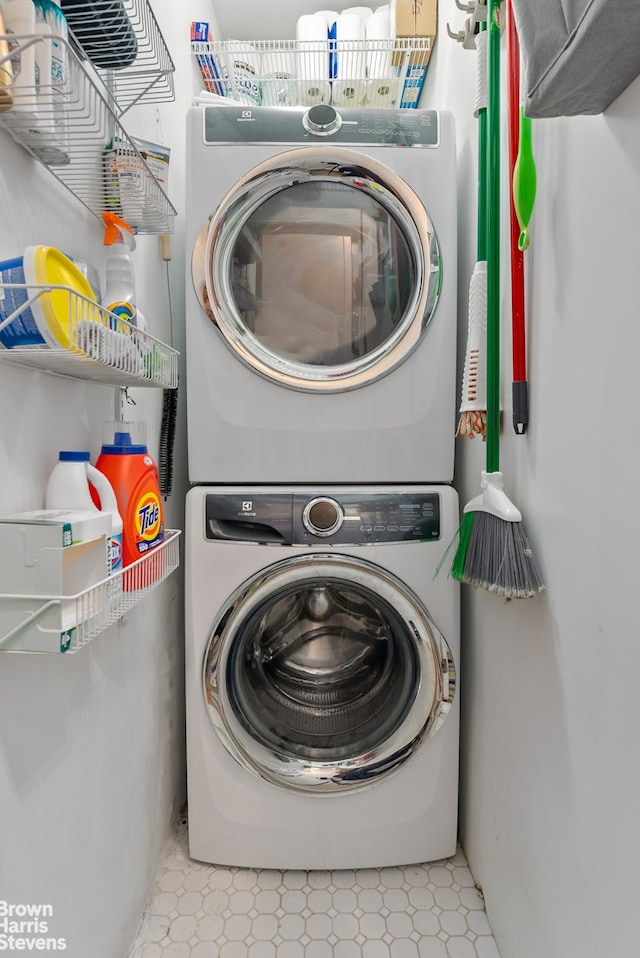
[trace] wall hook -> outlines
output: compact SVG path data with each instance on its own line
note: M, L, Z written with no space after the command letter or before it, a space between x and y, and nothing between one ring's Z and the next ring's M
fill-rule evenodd
M464 29L453 32L447 23L447 30L449 37L456 41L461 43L464 49L468 49L475 50L475 36L479 29L479 23L487 21L487 9L486 0L473 0L473 2L463 2L463 0L455 0L456 6L461 10L469 13L470 15L465 22Z

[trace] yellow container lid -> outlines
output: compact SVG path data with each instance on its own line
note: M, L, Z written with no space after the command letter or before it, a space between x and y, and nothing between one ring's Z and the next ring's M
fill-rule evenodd
M105 326L106 321L99 308L92 288L85 276L73 262L58 249L46 246L36 246L25 249L24 260L25 283L31 286L62 286L66 289L53 289L42 294L32 305L32 311L42 335L50 346L68 348L75 347L75 329L78 323L84 320L96 321Z

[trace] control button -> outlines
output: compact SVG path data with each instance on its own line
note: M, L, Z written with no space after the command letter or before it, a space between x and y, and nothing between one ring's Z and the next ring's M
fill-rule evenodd
M318 497L308 501L303 511L302 520L306 529L314 535L322 537L327 537L339 530L344 520L344 514L341 506L334 500L327 497Z
M338 131L342 124L342 118L333 107L326 104L316 104L309 109L303 116L302 123L305 129L309 132L315 135L322 136L330 135Z

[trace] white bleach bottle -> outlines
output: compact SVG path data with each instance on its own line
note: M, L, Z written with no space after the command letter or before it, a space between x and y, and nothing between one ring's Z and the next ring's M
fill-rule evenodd
M90 453L86 451L60 451L58 462L52 471L48 481L45 499L45 508L75 511L80 510L84 511L109 513L111 517L111 533L108 539L108 571L110 576L122 570L122 543L123 523L118 508L115 493L108 478L90 463ZM95 487L102 508L98 509L91 495L90 484Z

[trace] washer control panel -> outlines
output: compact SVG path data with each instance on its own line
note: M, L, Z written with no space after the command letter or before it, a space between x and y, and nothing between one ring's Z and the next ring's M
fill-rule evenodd
M205 536L209 539L287 545L318 544L364 544L438 540L440 536L440 498L437 492L374 492L370 493L342 492L244 493L241 489L236 493L208 493L205 502Z
M439 112L434 110L406 109L373 109L348 107L338 110L327 104L318 104L311 107L270 107L206 106L203 110L203 137L206 144L234 143L311 145L323 142L360 146L369 145L397 147L439 147Z

